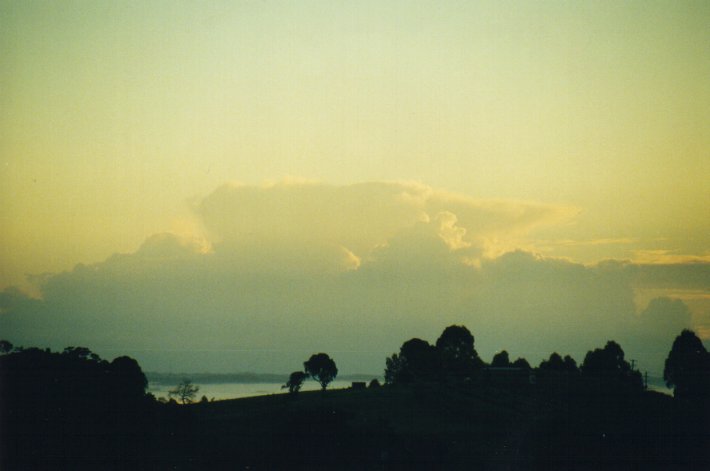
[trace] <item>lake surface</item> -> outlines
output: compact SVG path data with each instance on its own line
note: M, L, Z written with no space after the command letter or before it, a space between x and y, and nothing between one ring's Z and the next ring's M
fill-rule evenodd
M282 383L262 382L260 383L196 383L200 388L196 397L196 402L204 395L209 399L220 400L240 398L285 393L287 389L281 389ZM150 382L148 388L149 392L158 398L162 397L167 398L169 390L175 387L172 385L156 383ZM328 389L336 389L349 388L352 382L349 380L334 380L328 387ZM673 390L659 385L649 384L648 389L667 394L672 396ZM320 385L314 381L310 380L305 382L301 390L306 391L316 390L320 389Z
M648 390L659 392L670 396L673 396L673 389L665 386L659 385L649 384L648 386Z
M282 383L194 383L200 388L196 397L196 402L204 395L209 399L222 400L274 394L286 393L288 389L281 389ZM169 389L174 389L175 385L162 384L150 382L147 390L158 398L163 397L167 398ZM329 384L328 389L334 389L349 388L352 382L349 380L335 380ZM316 382L311 380L304 383L301 391L319 390L321 386Z

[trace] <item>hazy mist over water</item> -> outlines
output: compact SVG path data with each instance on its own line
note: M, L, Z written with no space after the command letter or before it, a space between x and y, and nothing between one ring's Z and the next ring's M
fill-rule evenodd
M223 400L266 395L287 393L287 389L282 389L283 382L263 382L247 383L242 382L238 383L193 383L198 385L200 389L195 398L196 403L204 395L210 400L214 398L216 400ZM162 383L149 382L148 391L157 397L168 398L168 391L175 386ZM352 380L340 380L336 379L329 384L328 390L350 388L352 384ZM648 385L648 389L669 395L673 394L673 390L660 383L656 383ZM312 380L306 380L302 386L301 391L314 391L320 389L320 385L316 382ZM382 383L382 378L377 379Z
M280 388L285 383L285 379L284 382L278 383L273 382L263 383L203 383L197 384L200 388L194 401L198 401L204 395L210 400L214 398L216 400L222 400L276 394L283 394L288 393L287 389ZM168 391L174 387L166 384L157 384L150 382L147 390L158 398L168 398ZM347 380L336 380L329 383L328 390L347 388L351 387L352 382ZM320 385L316 382L312 380L307 380L302 386L301 391L312 391L320 389Z

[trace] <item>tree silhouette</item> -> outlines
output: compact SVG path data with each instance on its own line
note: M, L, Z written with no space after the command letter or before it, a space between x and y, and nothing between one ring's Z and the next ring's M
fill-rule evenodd
M416 381L429 380L434 378L438 369L438 361L437 350L427 342L418 338L413 338L403 343L398 354L396 353L386 359L385 380L386 384L409 384Z
M281 388L283 389L288 388L290 394L297 394L302 386L303 383L308 376L307 374L301 371L295 371L290 374L288 381Z
M433 380L437 375L439 367L437 350L427 342L418 338L413 338L403 343L400 349L399 358L400 373L395 379L395 383L409 383L419 381Z
M582 367L583 373L594 373L617 372L625 373L631 370L629 363L624 358L624 353L619 344L613 341L608 341L603 349L598 348L593 351L589 351L586 355Z
M553 352L547 360L542 360L539 366L539 369L545 371L565 371L564 362L561 356L557 352Z
M517 359L512 363L512 367L526 369L531 369L531 367L528 361L524 358L521 357Z
M89 349L85 347L66 347L61 354L74 359L83 360L100 361L100 357Z
M693 331L685 329L675 339L664 366L664 379L669 387L674 387L674 396L680 399L697 400L708 396L710 392L710 356L701 341Z
M0 356L0 434L3 438L0 453L0 469L46 469L49 462L57 469L89 469L80 463L92 463L95 468L106 468L110 460L126 455L127 448L138 454L147 441L152 405L151 396L145 394L145 378L137 363L128 357L121 357L110 363L83 347L69 347L60 353L38 348L16 349Z
M578 373L579 370L575 360L570 355L566 355L563 359L557 352L553 352L550 356L548 360L544 360L539 364L539 369L543 371L552 371L574 373ZM611 342L612 343L618 347L618 344ZM623 350L622 352L622 358L623 356Z
M582 374L588 378L594 378L597 380L605 380L609 386L618 390L624 389L641 390L643 384L641 374L637 371L632 370L631 366L624 358L624 352L620 345L613 341L608 341L603 349L598 348L587 353L581 368Z
M390 385L405 382L403 379L406 374L406 364L405 360L396 353L386 359L386 365L384 373L385 383Z
M119 396L126 398L135 397L140 397L144 394L148 384L147 380L139 365L135 359L126 356L122 356L114 359L109 365L109 369L112 375L114 392Z
M192 384L191 380L187 379L183 379L176 387L168 392L168 396L171 398L177 398L183 404L188 404L192 402L196 396L199 390L199 386Z
M338 370L334 361L325 353L319 353L311 356L309 360L304 363L304 371L308 374L320 384L323 391L324 391L329 383L337 376Z
M495 354L492 360L491 365L493 367L503 368L507 368L512 366L509 359L509 354L505 349L500 352Z
M477 369L483 366L483 362L480 359L474 347L474 338L470 331L463 325L452 325L444 329L444 330L436 342L436 347L441 363L441 367L445 376L455 379L461 380L469 376Z
M4 354L9 353L13 350L13 344L10 342L6 340L0 340L0 354Z
M563 360L563 365L564 371L566 371L572 373L578 373L579 369L576 362L570 355L566 355Z

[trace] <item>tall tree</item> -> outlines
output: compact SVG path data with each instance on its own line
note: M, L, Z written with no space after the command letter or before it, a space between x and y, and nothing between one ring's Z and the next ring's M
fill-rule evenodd
M192 403L197 394L199 390L199 386L195 385L188 379L184 379L173 389L168 392L168 397L175 397L183 404L187 404Z
M407 384L419 381L425 381L435 379L439 371L439 360L436 348L431 345L426 341L418 338L413 338L403 343L398 354L396 353L386 359L385 380L387 384Z
M386 359L386 365L384 374L385 384L395 384L402 383L407 381L403 379L406 373L406 364L405 360L395 353Z
M565 371L572 373L578 373L579 369L576 362L570 355L566 355L563 360L563 366Z
M511 365L508 352L506 350L502 350L502 351L495 354L492 360L491 365L492 367L501 368L506 368L511 367Z
M542 360L539 366L539 369L545 371L563 371L565 370L563 358L556 352L553 352L547 360Z
M441 362L441 366L445 375L457 379L462 379L469 376L477 369L483 366L483 362L480 359L474 347L474 338L470 331L463 325L452 325L444 329L444 330L436 342L436 348Z
M619 392L632 390L637 391L643 388L641 374L637 371L633 370L628 362L624 359L625 354L620 345L614 341L608 341L603 349L598 348L587 353L580 369L584 377L593 378L598 382L602 380L610 388Z
M665 363L664 374L664 379L669 387L674 387L674 396L680 399L698 400L710 395L710 356L701 341L693 331L685 329L675 339Z
M147 380L139 365L136 360L127 356L121 356L114 359L109 365L109 370L113 377L113 386L116 394L127 398L131 397L135 398L143 396L148 385Z
M426 341L418 338L413 338L403 343L400 349L400 358L403 358L405 362L405 368L411 380L429 380L434 379L438 371L438 361L436 349Z
M337 376L338 370L334 361L326 353L319 353L311 356L308 361L304 362L304 371L308 374L320 384L324 392L328 385Z
M147 442L152 406L151 397L145 394L143 373L135 360L122 356L110 363L83 347L71 347L60 353L38 348L16 349L0 356L0 434L2 438L0 457L0 469L39 469L50 462L56 469L131 468L131 463L118 458L139 455Z

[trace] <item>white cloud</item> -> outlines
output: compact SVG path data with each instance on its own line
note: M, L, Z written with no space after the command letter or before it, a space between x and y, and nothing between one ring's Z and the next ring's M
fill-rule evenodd
M343 186L335 186L309 182L288 181L261 186L232 184L222 186L196 206L196 211L215 245L232 252L253 251L272 246L290 246L296 248L306 245L337 245L364 259L377 247L385 244L392 238L418 224L437 224L439 234L452 250L475 246L492 253L493 245L501 252L516 248L519 240L535 228L560 223L576 214L575 208L526 202L480 200L435 189L418 183L406 182L374 182Z
M660 265L677 264L700 263L706 263L710 262L710 254L706 255L692 255L675 253L676 251L664 249L656 249L654 250L640 250L634 251L634 261L640 264L651 264Z
M411 183L370 183L338 187L314 183L284 182L258 187L232 185L221 187L196 206L211 242L161 233L150 238L133 254L114 255L105 261L41 279L42 300L32 300L10 290L0 296L0 331L14 343L58 347L80 344L101 351L133 354L149 369L290 371L314 351L330 351L343 371L381 371L385 357L415 335L433 341L448 324L463 323L471 329L484 359L502 348L535 364L554 350L572 354L581 362L584 353L613 337L634 355L641 355L649 342L664 343L671 330L696 322L681 301L654 301L639 317L634 296L639 289L707 287L708 264L662 266L610 261L593 267L518 250L487 257L495 240L499 251L544 225L567 221L573 209L520 202L484 202Z

